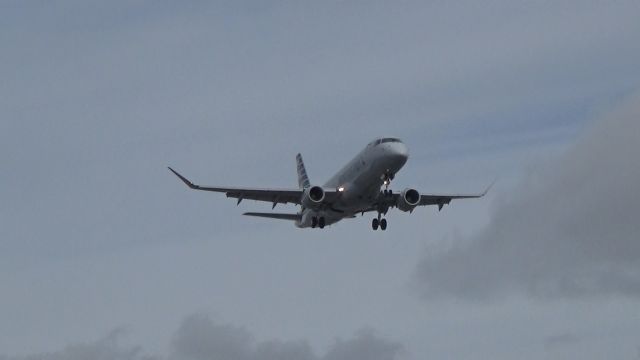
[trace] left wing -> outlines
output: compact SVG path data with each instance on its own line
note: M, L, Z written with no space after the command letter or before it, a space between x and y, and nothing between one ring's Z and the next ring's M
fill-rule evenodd
M254 188L226 187L220 187L202 186L194 184L186 178L170 167L167 168L172 172L186 184L190 189L216 192L225 193L227 197L238 199L238 204L245 199L269 202L273 203L273 207L279 203L287 204L285 203L301 204L304 189L276 189ZM325 190L325 200L329 205L338 195L337 191Z
M467 199L480 198L486 195L486 191L478 194L465 194L449 195L421 194L420 199L418 206L437 205L440 211L443 206L448 204L454 199Z
M454 194L448 195L426 194L420 194L420 201L418 206L437 205L440 211L444 205L449 204L451 200L458 199L467 199L480 198L485 196L489 191L496 181L492 182L483 192L475 194Z
M420 193L420 202L415 206L420 206L437 205L440 211L444 205L448 205L452 200L457 199L471 199L484 197L494 184L492 182L483 192L474 194L426 194ZM392 202L391 204L387 203L391 206L397 205L398 198L402 195L399 193L394 193L390 199Z

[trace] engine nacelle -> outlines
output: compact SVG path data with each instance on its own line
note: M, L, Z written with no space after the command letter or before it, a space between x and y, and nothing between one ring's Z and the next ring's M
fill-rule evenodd
M418 191L414 189L408 188L403 190L400 195L397 199L397 203L396 205L398 209L405 212L413 210L420 202L421 197Z
M303 207L315 209L321 206L325 198L325 193L321 186L313 186L308 188L304 192L303 197L301 202Z

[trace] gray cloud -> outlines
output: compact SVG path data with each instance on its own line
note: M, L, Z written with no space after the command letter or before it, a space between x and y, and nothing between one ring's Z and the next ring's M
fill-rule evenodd
M352 359L383 360L396 358L402 347L397 343L377 337L372 330L366 329L357 332L353 338L348 340L337 340L324 356L320 357L314 355L310 345L305 341L300 340L292 341L283 341L275 340L256 343L249 332L242 328L226 325L219 325L212 321L209 317L201 315L194 315L189 317L183 322L174 339L171 359L180 360L202 360L214 358L220 358L232 360L333 360Z
M62 350L54 352L20 356L4 356L0 355L0 360L85 360L89 359L102 360L157 360L158 358L152 356L144 355L140 346L124 346L119 343L122 336L123 331L119 329L113 331L103 338L92 343L76 344L68 346Z
M316 359L309 344L304 341L282 341L274 340L256 344L249 332L243 328L227 325L215 324L209 317L202 315L193 315L184 320L174 338L171 359L180 360L202 360L216 358L235 360L245 360L296 359L307 360Z
M402 348L400 344L376 336L372 330L367 329L356 332L353 338L346 340L337 339L323 357L316 356L309 343L303 340L284 341L276 340L256 342L250 332L243 328L225 324L218 324L205 315L193 315L186 318L176 332L170 347L170 353L166 356L146 355L141 346L126 346L121 344L122 330L115 330L105 337L93 343L71 345L59 351L48 353L18 356L0 356L0 360L73 360L77 359L120 360L205 360L214 359L237 360L340 360L344 359L357 360L388 360L397 358Z
M322 359L327 360L366 359L372 360L395 359L401 350L401 345L377 337L371 329L363 329L357 333L354 338L346 341L338 340L327 354Z
M538 170L533 172L515 192L498 204L486 229L466 241L461 240L450 249L429 253L418 265L417 278L426 296L450 295L461 298L482 299L516 293L522 293L539 297L588 297L602 295L622 294L635 297L640 296L640 225L638 221L640 217L640 167L637 162L640 148L640 98L635 95L610 113L601 117L581 139L561 157L547 160Z

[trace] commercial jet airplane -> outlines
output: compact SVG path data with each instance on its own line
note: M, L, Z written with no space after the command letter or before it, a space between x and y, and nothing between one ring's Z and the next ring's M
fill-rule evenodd
M407 188L398 193L388 189L389 184L408 159L408 149L402 141L396 138L380 138L371 142L336 174L322 186L311 185L301 155L296 156L299 189L277 189L204 186L196 185L170 167L168 168L191 189L225 193L227 197L237 199L237 205L244 199L272 202L272 210L279 203L291 203L302 206L298 213L281 213L247 212L245 215L294 221L298 228L323 228L346 218L355 218L357 214L368 212L377 212L377 216L372 221L372 230L387 230L387 221L383 216L394 206L404 212L412 212L416 206L437 205L439 210L454 199L480 198L486 194L491 186L481 193L463 195L422 193L412 188Z

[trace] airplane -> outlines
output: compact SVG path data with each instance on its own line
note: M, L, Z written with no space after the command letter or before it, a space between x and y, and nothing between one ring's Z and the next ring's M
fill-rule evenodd
M227 197L237 199L237 206L245 199L272 202L272 210L279 203L290 203L302 206L299 212L293 213L246 212L242 215L294 221L295 226L302 228L322 228L336 223L343 219L355 218L357 214L363 215L368 212L377 212L377 217L373 218L371 225L373 230L387 230L387 221L384 217L390 208L395 207L402 211L411 213L417 206L435 205L440 210L454 199L463 199L480 198L486 195L492 184L479 194L438 194L422 193L412 188L407 188L399 192L393 192L388 186L407 161L409 155L407 146L398 138L385 137L373 140L338 172L323 185L311 185L301 154L296 155L298 182L299 187L291 189L277 189L203 186L196 185L170 167L167 168L187 185L190 189L225 193Z

